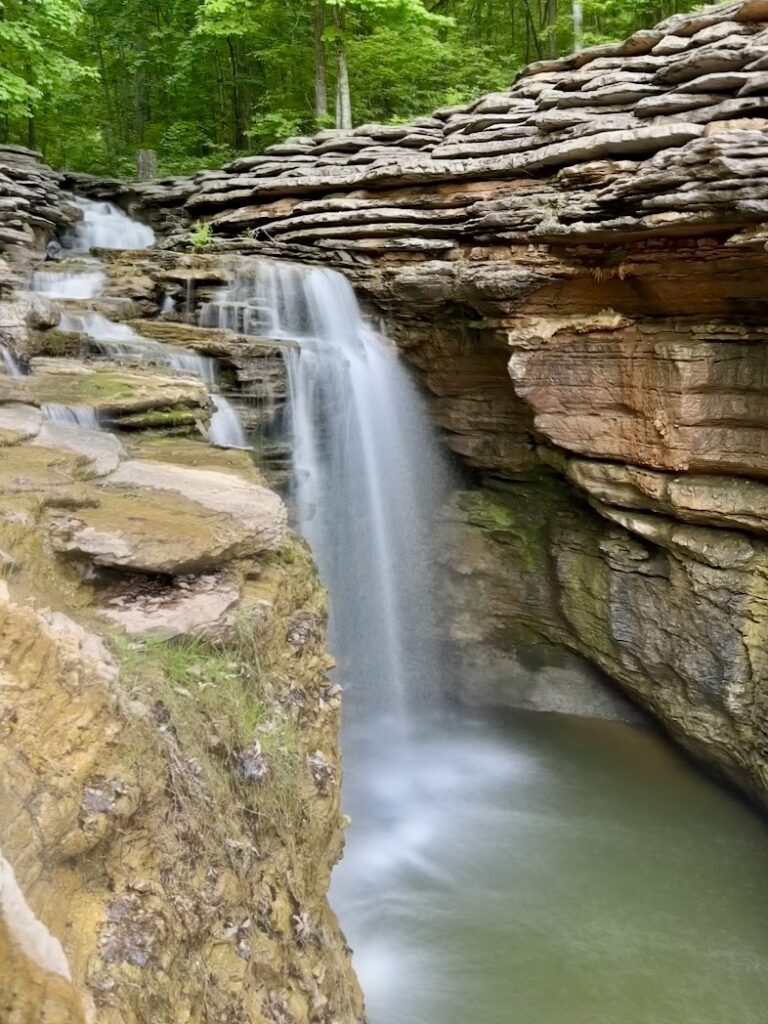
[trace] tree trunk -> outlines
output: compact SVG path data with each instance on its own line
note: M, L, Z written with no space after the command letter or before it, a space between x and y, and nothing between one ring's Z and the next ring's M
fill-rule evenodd
M323 36L325 25L325 17L324 0L315 0L314 11L314 53L315 59L314 100L314 114L317 121L326 118L328 114L328 104L326 80L325 46Z
M157 156L155 151L150 149L139 149L136 154L137 181L150 181L157 178Z
M336 128L347 129L352 128L352 110L345 40L343 36L344 20L343 12L338 3L333 5L333 19L335 31L335 45L337 72L337 85L335 119Z
M546 0L547 47L548 53L548 57L552 59L557 57L558 53L557 38L557 0Z
M581 0L573 0L572 7L572 17L574 41L573 48L574 53L580 51L583 47L583 6Z
M232 117L232 145L235 150L242 150L245 145L245 127L243 123L241 95L239 85L237 56L232 37L227 35L227 46L228 50L231 76L230 90Z

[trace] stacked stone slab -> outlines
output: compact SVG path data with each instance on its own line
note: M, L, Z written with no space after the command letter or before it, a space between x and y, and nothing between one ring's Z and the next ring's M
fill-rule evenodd
M15 258L23 257L36 250L44 250L47 243L77 217L77 213L61 189L61 176L43 163L41 154L19 146L0 145L0 253L6 253Z
M764 127L768 109L768 1L746 0L671 18L652 29L640 31L625 41L527 67L509 90L488 94L471 103L443 109L405 125L363 125L348 131L324 130L312 137L294 137L255 156L238 159L221 170L142 185L137 190L146 206L183 208L190 217L210 220L217 234L241 234L282 248L374 254L400 252L448 254L467 243L600 238L629 230L657 234L703 229L713 222L743 224L760 221L768 209L768 155Z

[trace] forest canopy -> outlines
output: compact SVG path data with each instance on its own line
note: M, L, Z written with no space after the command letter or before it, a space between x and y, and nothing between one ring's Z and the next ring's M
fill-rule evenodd
M0 142L22 144L41 150L50 164L83 171L133 177L138 149L156 150L160 174L187 173L199 168L218 166L238 153L259 151L286 136L311 134L320 128L402 121L510 84L517 69L531 61L622 37L674 13L697 6L693 0L359 0L0 0Z

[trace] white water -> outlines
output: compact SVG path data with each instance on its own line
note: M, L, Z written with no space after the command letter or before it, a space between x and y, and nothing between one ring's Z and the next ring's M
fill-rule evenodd
M201 322L241 332L300 342L285 351L289 378L295 507L300 530L310 542L332 602L332 642L341 680L360 689L364 704L405 724L409 714L425 693L436 671L431 641L432 612L427 551L430 516L440 487L442 462L420 398L391 345L364 321L349 282L337 272L269 261L258 261L202 311Z
M80 313L62 312L59 326L61 330L85 334L102 354L116 360L127 359L157 364L198 376L212 389L218 387L219 369L216 360L181 347L168 345L143 337L127 325L113 322L98 312L89 311ZM83 213L83 221L73 229L65 240L67 247L88 254L92 248L123 249L144 249L154 243L154 233L151 228L132 219L113 204L82 199L76 199ZM80 268L64 267L55 270L37 271L31 278L31 289L50 298L69 300L93 299L102 294L106 277L96 260L83 258ZM248 447L248 441L237 411L225 396L212 392L211 397L215 410L211 418L208 435L210 442L223 447ZM94 410L57 405L44 408L44 415L60 423L76 423L94 428L99 427ZM173 300L165 300L163 312L173 308ZM6 371L9 364L3 355Z
M215 408L208 430L208 440L213 444L221 447L238 448L248 448L248 441L238 413L232 404L225 396L212 392L211 399Z
M63 313L59 324L62 330L86 334L100 352L116 360L127 359L164 366L194 375L211 387L216 387L218 382L218 365L216 360L188 349L159 342L141 335L127 325L115 323L98 313L89 311L77 314ZM207 434L211 443L223 447L247 448L248 442L238 414L230 401L223 395L211 391L211 400L215 408Z
M73 227L64 240L65 248L88 252L95 248L123 250L148 248L154 244L154 232L150 227L131 218L114 204L107 202L99 202L83 198L76 198L75 203L82 211L83 219Z
M73 425L92 430L100 430L100 425L98 416L94 408L86 406L72 406L56 403L48 403L41 406L41 411L45 419L61 425Z
M404 935L376 929L387 902L403 886L402 873L416 871L428 877L443 808L427 799L454 774L455 751L441 745L441 714L436 690L441 668L432 634L435 613L429 560L431 520L446 479L445 468L421 399L389 342L365 322L347 279L332 271L261 261L202 311L202 323L300 343L284 352L289 374L294 500L299 528L310 543L331 600L329 647L337 661L337 677L345 687L345 803L355 809L344 858L334 875L332 902L356 951L355 962L375 1024L416 1020L412 1015L398 1016L406 1005L413 1011L416 992L438 984L443 966L430 948L411 949ZM472 771L497 770L496 760L483 749Z
M33 274L31 280L31 290L46 297L51 298L79 300L85 300L94 298L101 294L106 279L103 271L83 269L74 271L62 269L57 271L38 271Z
M13 352L6 345L0 345L0 361L2 361L3 369L7 376L15 378L21 377L25 375L23 370L18 360Z

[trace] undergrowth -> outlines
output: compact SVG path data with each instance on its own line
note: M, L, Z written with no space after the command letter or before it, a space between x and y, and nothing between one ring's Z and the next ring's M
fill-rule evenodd
M173 802L193 822L202 820L206 831L216 827L210 809L216 807L230 844L239 818L251 824L249 831L263 841L271 834L293 830L302 815L301 779L304 768L298 734L289 712L279 703L280 684L279 669L269 648L267 630L252 619L241 619L225 641L204 638L175 641L153 639L138 641L123 637L115 638L114 645L122 666L122 681L133 696L148 705L168 749ZM243 764L264 768L262 778L244 771Z

